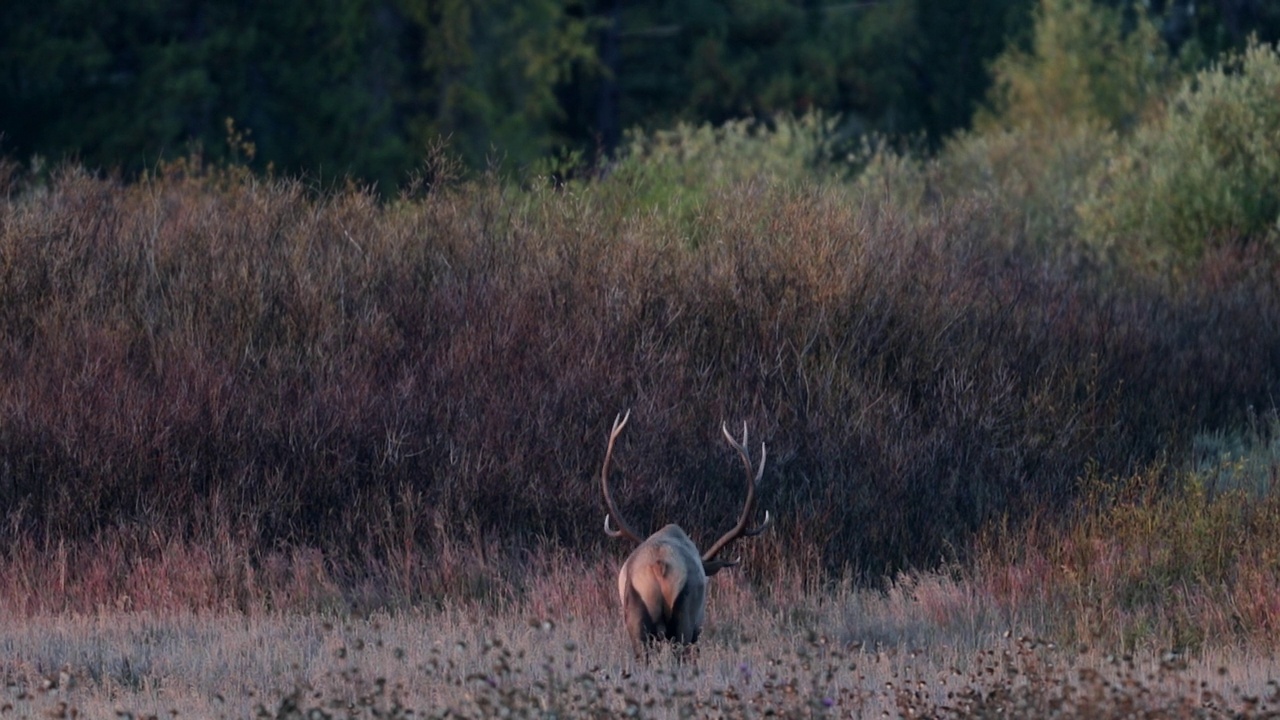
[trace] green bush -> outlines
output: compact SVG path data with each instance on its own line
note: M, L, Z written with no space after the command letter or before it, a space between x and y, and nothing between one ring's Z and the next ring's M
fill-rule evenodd
M1275 47L1252 43L1243 54L1230 57L1197 74L1178 91L1162 116L1144 125L1095 176L1095 189L1079 209L1086 234L1096 243L1123 256L1144 260L1177 261L1197 258L1207 250L1242 239L1274 244L1280 203L1280 56Z
M894 185L899 197L978 198L990 206L1006 244L1071 250L1077 247L1078 206L1087 195L1092 174L1117 145L1118 137L1158 104L1169 84L1173 64L1153 24L1141 13L1129 28L1120 10L1101 6L1089 0L1041 0L1034 13L1034 26L1027 46L1012 45L991 64L993 84L986 106L975 115L974 129L952 137L933 161L917 167L925 172L903 172L882 161L868 165L869 175L884 187ZM911 177L918 181L914 191L902 192Z
M1034 14L1034 28L1029 50L1013 45L992 63L993 84L989 109L979 112L975 123L979 131L994 127L1030 127L1041 128L1099 122L1119 130L1131 126L1155 100L1164 96L1171 70L1168 52L1154 24L1143 13L1126 33L1122 11L1085 0L1042 0Z
M689 214L701 204L710 193L744 182L797 183L835 175L837 167L833 162L833 140L838 119L817 113L809 113L799 117L779 116L766 123L748 119L731 121L718 126L707 123L701 125L679 124L673 129L648 132L634 130L629 133L619 159L611 169L609 187L625 190L633 208L643 209L654 208L673 209L679 214Z
M1096 123L1064 123L1047 128L1022 127L961 134L948 143L936 164L935 180L940 193L949 196L972 194L985 199L1004 217L1005 239L1014 244L1025 243L1042 250L1068 250L1077 246L1077 205L1087 196L1091 174L1117 146L1117 133Z
M1040 251L1069 251L1079 248L1077 206L1087 197L1092 173L1118 145L1117 133L1096 123L1062 123L1048 128L989 128L982 132L964 132L950 139L936 157L928 158L919 152L898 150L881 140L868 140L851 158L861 169L853 184L865 202L885 201L911 213L933 212L946 203L961 199L986 205L992 227L991 238L1007 247L1025 247Z
M986 106L975 115L974 128L951 137L934 159L888 150L884 143L871 143L863 150L858 188L894 198L897 204L920 212L946 199L971 198L987 205L1006 245L1071 251L1077 248L1078 205L1087 197L1093 172L1115 149L1121 134L1158 103L1168 85L1173 66L1153 24L1141 14L1128 30L1121 11L1083 0L1041 0L1034 14L1034 26L1028 46L1011 45L991 66L993 85Z

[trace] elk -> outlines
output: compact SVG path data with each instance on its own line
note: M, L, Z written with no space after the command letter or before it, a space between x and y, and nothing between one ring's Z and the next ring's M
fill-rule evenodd
M609 438L601 475L602 490L608 511L603 526L607 535L630 540L637 545L620 569L617 582L626 628L637 658L645 658L657 642L675 642L678 650L686 649L697 641L704 621L707 578L726 568L739 564L740 559L727 561L716 558L724 549L739 538L758 536L769 526L769 512L759 526L749 527L756 501L755 488L763 474L767 451L763 443L758 471L754 473L747 447L747 430L744 422L742 441L736 440L722 422L722 434L741 458L746 471L747 491L745 505L736 525L701 554L684 530L675 524L669 524L643 540L625 519L614 502L609 485L609 469L615 443L629 419L630 410L616 417ZM616 529L610 524L611 517L617 523Z

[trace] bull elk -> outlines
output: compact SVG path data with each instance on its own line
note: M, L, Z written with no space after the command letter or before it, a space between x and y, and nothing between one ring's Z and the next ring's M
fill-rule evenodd
M675 524L669 524L645 539L635 532L617 508L609 488L609 468L616 440L629 419L629 411L615 418L601 473L602 490L608 510L604 524L608 536L628 539L637 545L618 573L618 589L627 630L637 657L642 659L657 641L675 642L683 650L697 641L704 621L707 578L725 568L737 565L741 559L727 561L716 558L726 547L739 538L760 535L771 522L768 512L760 526L749 527L756 501L755 488L763 474L766 452L763 442L759 467L754 473L747 447L747 431L744 423L742 441L736 440L722 422L722 434L741 458L746 471L747 491L745 505L736 525L701 554L684 530ZM610 518L616 520L617 528L611 527Z

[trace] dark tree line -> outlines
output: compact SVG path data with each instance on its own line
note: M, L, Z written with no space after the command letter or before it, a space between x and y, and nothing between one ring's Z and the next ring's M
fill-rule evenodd
M820 110L841 115L843 132L878 131L937 139L968 123L989 87L988 63L1008 44L1025 38L1034 0L662 0L635 4L618 0L222 0L189 4L144 0L11 2L0 30L0 153L23 160L76 158L91 166L136 172L197 147L214 160L235 152L256 165L331 180L351 175L387 188L396 186L422 157L427 146L443 136L472 167L494 162L518 167L571 149L593 158L616 147L626 129ZM1250 32L1272 41L1280 34L1280 7L1264 0L1168 1L1149 3L1171 44L1208 56L1243 43ZM233 147L228 141L228 120L246 136Z

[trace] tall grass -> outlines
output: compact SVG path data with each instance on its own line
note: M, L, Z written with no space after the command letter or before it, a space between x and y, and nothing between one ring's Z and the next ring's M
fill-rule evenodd
M1244 434L1247 442L1218 435L1198 439L1199 468L1175 474L1177 481L1172 488L1161 481L1167 469L1158 466L1117 479L1099 476L1095 471L1086 477L1084 496L1069 520L1036 527L1033 531L1002 535L987 544L974 576L999 606L1012 613L1032 607L1049 612L1036 626L1066 642L1081 642L1134 652L1166 647L1197 653L1207 647L1247 646L1273 648L1280 642L1280 559L1280 497L1276 492L1277 475L1275 417Z

